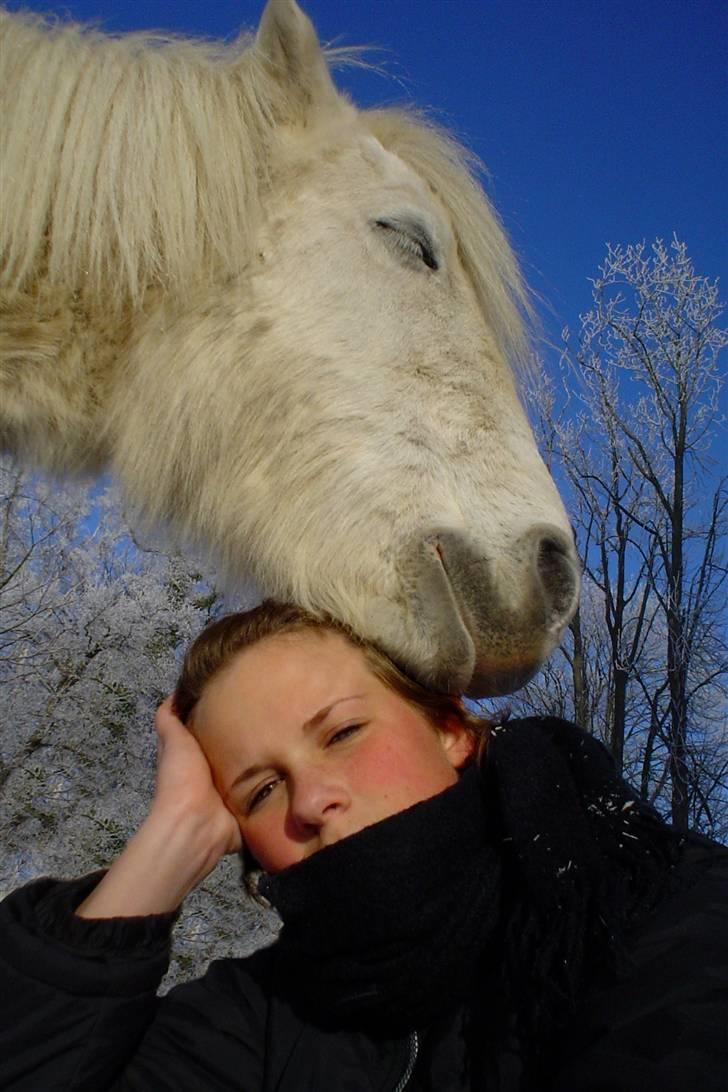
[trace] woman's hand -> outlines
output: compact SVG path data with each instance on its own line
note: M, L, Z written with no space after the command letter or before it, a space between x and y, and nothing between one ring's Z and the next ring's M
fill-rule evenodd
M172 711L172 701L169 697L157 711L155 721L159 742L156 790L149 815L96 888L78 908L76 914L85 918L129 917L163 913L175 910L183 900L213 869L222 855L240 850L242 842L238 824L217 791L209 765L198 742Z
M219 856L240 851L242 844L238 823L223 801L214 783L212 772L202 749L192 733L176 716L172 707L172 698L168 697L156 712L155 723L158 739L157 783L149 818L177 822L195 819L209 839L211 850Z

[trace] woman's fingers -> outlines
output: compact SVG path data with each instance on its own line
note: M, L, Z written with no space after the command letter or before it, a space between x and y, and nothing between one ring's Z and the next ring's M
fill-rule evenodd
M175 714L173 708L173 695L169 695L156 710L155 717L155 725L158 736L161 742L164 743L170 734L180 730L187 731L184 725Z
M202 749L194 735L189 729L177 716L173 710L173 698L171 694L157 709L155 715L155 726L158 739L158 760L161 760L163 754L171 752L192 761L202 758L207 766Z
M155 804L157 811L185 812L207 819L218 841L222 830L224 841L222 852L236 852L241 844L238 822L216 787L213 773L203 749L189 728L183 724L173 711L173 699L170 695L158 708L155 715L155 724L159 742Z

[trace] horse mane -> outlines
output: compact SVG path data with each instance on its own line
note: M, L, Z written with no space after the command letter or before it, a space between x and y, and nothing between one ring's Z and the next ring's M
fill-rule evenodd
M0 100L4 120L1 156L6 182L0 218L0 282L6 292L33 291L38 282L70 287L112 311L139 305L150 285L181 291L192 282L227 279L239 273L248 259L266 182L275 125L295 112L246 33L229 43L140 32L114 37L97 30L28 13L12 14L0 9ZM406 161L435 191L451 216L463 261L501 349L511 362L523 358L525 347L523 315L529 307L517 263L493 209L477 181L477 161L446 132L408 109L360 110L359 119L383 145Z

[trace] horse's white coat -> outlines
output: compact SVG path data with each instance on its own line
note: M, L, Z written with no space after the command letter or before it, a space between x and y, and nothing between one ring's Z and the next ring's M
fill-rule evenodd
M140 514L211 550L232 577L252 576L266 593L329 611L384 646L420 676L441 686L498 690L524 679L553 646L575 605L577 586L565 512L537 451L514 385L512 366L525 344L520 316L524 296L515 261L491 208L467 169L467 156L445 135L402 111L358 111L335 91L313 29L293 0L270 0L256 40L225 49L179 41L159 45L135 35L115 41L68 26L50 30L31 17L2 15L6 202L0 233L3 257L0 351L0 441L50 471L88 471L111 465ZM558 540L559 588L545 588L538 544ZM434 549L448 568L447 534L455 534L449 584Z

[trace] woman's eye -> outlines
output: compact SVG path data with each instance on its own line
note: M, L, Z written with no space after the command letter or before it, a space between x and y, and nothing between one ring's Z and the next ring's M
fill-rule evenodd
M329 744L336 743L348 738L360 730L362 726L361 724L354 724L342 728L333 733L329 740Z
M270 794L278 782L278 780L274 780L269 782L257 789L249 800L248 809L248 813L254 811Z

